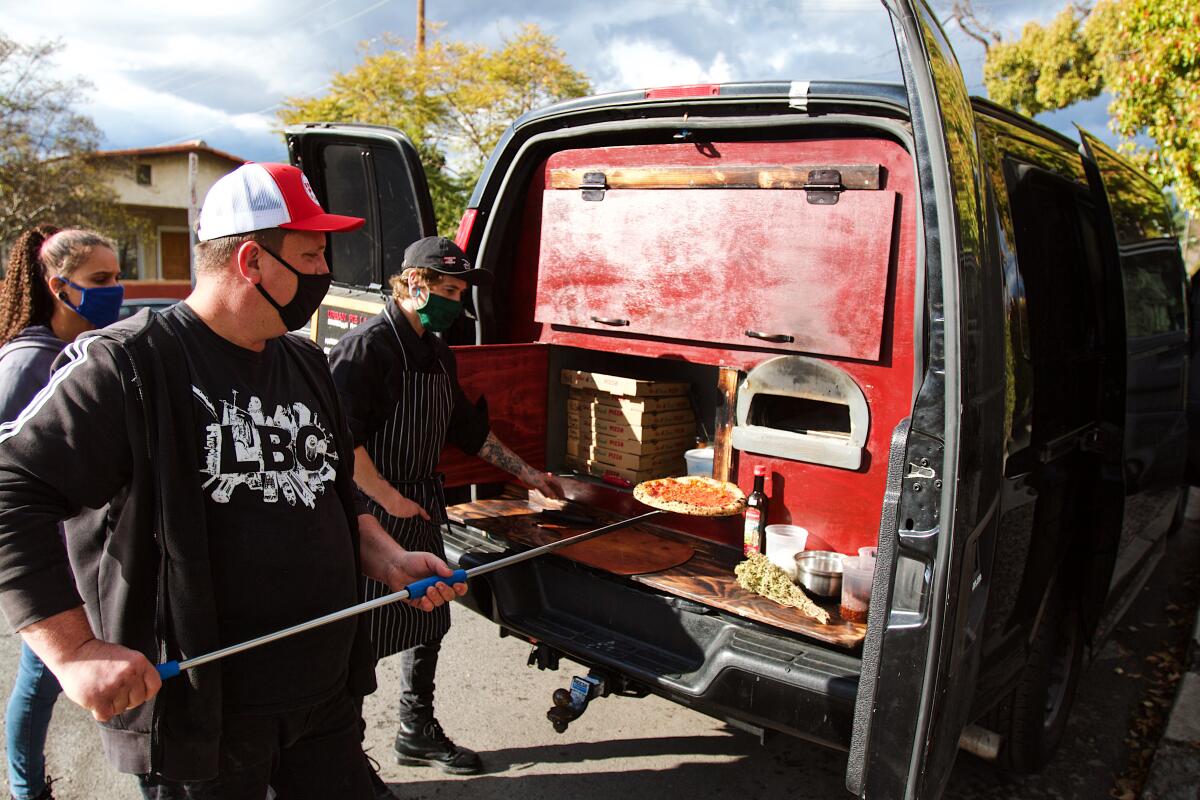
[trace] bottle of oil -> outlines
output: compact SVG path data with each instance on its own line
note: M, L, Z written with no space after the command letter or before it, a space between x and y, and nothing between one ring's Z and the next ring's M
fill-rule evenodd
M743 540L743 553L747 557L755 553L766 555L765 529L768 521L768 506L769 500L765 492L765 478L768 468L764 465L755 465L754 470L754 485L753 490L746 500Z

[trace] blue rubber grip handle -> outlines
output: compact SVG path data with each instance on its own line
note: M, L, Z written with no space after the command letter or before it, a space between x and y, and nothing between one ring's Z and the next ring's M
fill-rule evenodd
M180 674L180 662L176 660L172 660L156 665L156 669L159 675L161 680L167 680Z
M408 599L415 600L424 597L428 589L440 582L450 585L456 583L466 582L468 576L466 570L460 569L454 571L450 577L434 576L419 580L405 587L409 594Z

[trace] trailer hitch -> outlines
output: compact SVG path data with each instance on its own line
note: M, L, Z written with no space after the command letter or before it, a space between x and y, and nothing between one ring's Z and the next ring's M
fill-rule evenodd
M559 688L552 693L553 707L546 713L556 733L563 733L567 730L569 723L577 719L584 713L590 700L610 694L608 681L602 676L590 672L586 677L573 676L570 690Z

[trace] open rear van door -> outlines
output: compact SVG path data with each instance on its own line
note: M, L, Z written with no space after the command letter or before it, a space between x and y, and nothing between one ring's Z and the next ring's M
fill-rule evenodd
M882 0L892 17L910 107L921 208L923 262L917 265L924 289L923 312L926 360L912 415L894 433L879 541L879 558L868 621L847 774L847 788L864 798L936 798L942 795L972 703L1000 495L1004 378L1000 278L996 263L985 251L985 219L980 162L973 110L957 61L934 15L922 0Z
M312 337L327 352L342 335L383 308L388 278L402 270L403 251L411 242L437 233L431 197L416 148L404 133L384 126L319 123L289 127L285 132L291 161L305 172L321 204L328 212L364 217L366 222L362 229L330 237L329 261L335 284L314 316ZM492 429L513 451L538 468L545 463L545 428L547 393L547 346L538 344L454 347L460 383L471 400L485 396ZM509 480L510 475L450 446L443 451L438 470L444 474L447 487Z
M431 194L415 147L404 133L387 127L355 124L314 123L288 127L285 132L291 163L304 171L319 201L328 212L363 217L367 221L359 230L331 236L327 256L335 285L313 319L313 338L326 352L346 332L379 310L387 277L400 271L405 248L418 239L437 233Z

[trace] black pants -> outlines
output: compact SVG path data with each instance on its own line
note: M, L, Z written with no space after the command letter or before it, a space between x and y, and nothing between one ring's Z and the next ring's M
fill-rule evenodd
M399 715L401 723L409 727L418 727L434 717L434 706L435 676L441 644L441 639L431 643L416 646L400 652L401 677L400 686Z
M361 747L360 715L357 702L347 694L302 710L268 715L230 715L226 718L222 735L219 776L213 780L180 782L147 775L137 776L142 793L147 800L264 800L269 785L275 789L277 800L367 800L374 797L367 765Z

